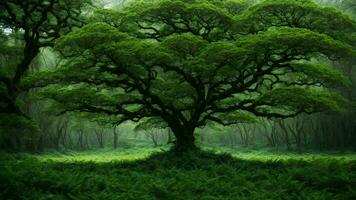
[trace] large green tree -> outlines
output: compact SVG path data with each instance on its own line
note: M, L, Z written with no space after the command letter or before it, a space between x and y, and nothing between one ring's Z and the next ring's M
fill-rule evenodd
M130 5L120 11L102 10L100 15L93 18L102 21L90 24L63 37L57 42L56 47L66 59L62 67L57 70L42 73L27 79L26 87L43 87L41 95L55 100L57 108L64 112L75 111L115 116L117 124L129 120L137 122L150 119L166 124L173 132L176 138L176 150L183 151L195 148L194 130L211 122L227 125L254 120L258 117L272 117L283 118L292 117L302 113L343 110L339 105L342 98L332 90L336 87L347 86L348 82L341 73L331 68L328 64L330 60L354 56L355 32L355 23L349 17L334 9L320 7L308 0L264 1L254 5L241 1L229 1L165 0L148 3L141 2Z

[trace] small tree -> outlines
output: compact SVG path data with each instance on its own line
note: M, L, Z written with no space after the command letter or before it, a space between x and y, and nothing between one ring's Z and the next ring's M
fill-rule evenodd
M348 82L341 73L328 66L328 59L336 59L346 56L354 56L351 44L355 41L355 22L337 10L320 7L308 0L300 1L293 0L273 1L265 1L248 8L243 4L233 1L204 1L166 0L153 3L133 4L121 13L120 24L105 22L90 24L63 37L58 41L56 47L66 59L61 69L41 74L27 80L42 80L31 87L48 85L41 94L57 101L62 110L95 113L103 113L117 117L117 124L129 120L137 122L143 119L154 118L164 122L172 131L176 138L176 150L183 151L196 148L194 134L195 128L204 126L209 121L225 125L254 120L258 117L288 118L299 114L341 110L338 103L341 97L330 90L333 86L346 86Z
M158 118L151 118L149 119L144 121L140 123L135 127L135 131L140 131L144 132L145 136L151 140L155 148L156 147L159 145L160 136L162 132L161 131L167 127L166 123L162 122L162 120Z
M254 142L255 137L254 137L256 126L255 124L238 124L240 125L236 125L235 128L238 132L237 134L239 135L240 142L242 145L247 147L248 146Z

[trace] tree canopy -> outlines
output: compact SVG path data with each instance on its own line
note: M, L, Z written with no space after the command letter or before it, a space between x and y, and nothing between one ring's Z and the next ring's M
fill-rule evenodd
M121 123L128 120L137 121L152 119L160 121L170 128L176 137L176 147L180 152L194 147L194 130L211 122L227 125L248 121L254 121L257 117L280 118L292 117L302 113L312 113L324 111L341 111L340 102L345 100L332 89L336 87L347 87L350 83L340 72L330 67L330 61L355 56L356 23L347 16L334 9L321 7L309 0L263 1L254 5L241 1L225 1L165 0L163 1L141 2L132 3L120 10L102 10L92 18L94 22L71 32L58 40L55 47L65 59L61 67L53 71L48 71L28 77L23 83L22 88L44 87L39 94L45 97L55 100L55 106L62 112L83 112L109 115L116 118L115 123Z

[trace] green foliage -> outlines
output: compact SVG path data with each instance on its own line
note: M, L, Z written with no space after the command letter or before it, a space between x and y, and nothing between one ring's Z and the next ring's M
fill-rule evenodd
M79 16L80 13L72 12L75 11L79 12L91 5L91 0L73 0L71 1L65 0L54 2L49 1L51 0L33 0L27 4L14 0L9 0L6 2L2 2L0 5L1 14L0 17L0 24L7 28L23 28L23 26L32 25L37 26L35 25L43 26L40 28L46 28L54 29L57 24L61 26L60 28L64 31L66 28L66 31L75 24L82 23L78 21L82 21L85 15ZM48 39L53 36L51 34L47 35ZM68 24L64 25L62 24L65 20ZM30 14L32 17L25 19L23 17L29 17ZM43 16L42 14L47 14L47 16ZM47 31L44 29L40 30L43 31ZM68 18L64 20L65 16ZM39 28L37 27L30 27L33 28ZM33 11L31 12L25 12L27 11ZM30 10L26 10L30 8Z
M117 10L111 9L97 9L94 14L91 18L91 21L96 22L104 22L111 25L111 26L122 29L124 28L126 16L125 13L122 12Z
M127 160L126 154L94 152L96 153L64 155L58 154L34 156L2 154L0 170L0 197L6 199L133 199L170 199L174 200L185 199L200 199L221 200L230 199L257 200L272 199L276 200L309 199L320 199L351 200L355 198L355 160L334 159L330 157L323 158L301 159L294 158L282 160L275 160L273 156L266 160L242 159L234 158L226 154L216 154L209 152L188 152L176 158L172 152L154 154L145 159ZM97 158L109 158L108 160L95 162Z
M167 127L167 124L159 118L150 118L146 120L137 124L134 130L135 131L143 131L153 129L163 129Z
M107 48L110 44L124 40L128 37L126 34L118 32L115 28L110 26L105 23L95 23L86 26L76 31L70 33L66 35L66 37L61 38L56 44L56 49L62 51L60 52L66 56L71 56L73 52L77 56L81 55L83 49L90 49L92 48L94 52L100 52L103 48ZM65 47L77 47L74 49L68 49Z
M246 123L257 122L257 120L256 116L248 112L240 111L232 111L228 112L220 113L215 116L223 121L223 124L229 124Z
M159 45L148 42L138 41L118 31L114 28L104 23L96 23L69 34L58 42L57 47L65 56L70 56L88 53L84 58L79 57L72 61L64 68L51 72L44 72L31 77L25 80L24 84L34 82L39 85L49 83L83 82L83 83L61 89L57 87L45 89L44 94L61 102L79 104L108 106L113 105L117 102L124 102L142 96L135 93L125 95L121 89L117 90L117 96L114 88L108 88L104 85L98 85L97 87L87 88L85 83L105 83L110 86L126 77L121 75L118 78L109 74L103 74L100 70L100 63L94 63L88 62L88 58L105 59L106 56L113 56L114 64L130 65L132 70L138 75L147 76L144 68L151 65L176 62L178 68L189 73L195 77L199 76L216 83L222 82L230 75L225 72L230 72L234 76L233 70L237 73L245 67L241 62L244 58L246 62L259 62L257 55L263 55L268 51L272 61L279 61L285 59L278 55L284 51L291 57L298 58L302 53L304 58L313 57L317 51L332 57L336 51L340 56L350 54L351 47L334 40L324 35L314 33L305 29L280 28L252 36L247 36L239 40L236 44L225 42L209 43L197 36L186 34L168 37ZM169 74L162 74L155 79L152 86L152 91L165 101L170 101L178 107L186 108L191 105L190 99L194 99L195 94L190 85L181 84L181 87L175 88L177 77ZM334 84L347 82L341 73L323 65L312 64L307 62L295 62L291 64L292 72L300 73L306 78L299 80L301 84L314 79L317 83ZM255 70L255 66L251 66L251 70ZM111 69L103 69L110 73ZM316 105L321 102L315 101ZM144 65L139 65L144 61ZM177 101L181 97L181 102ZM82 73L84 69L86 73ZM107 90L112 92L104 92Z
M255 31L262 31L275 26L280 27L288 26L286 27L305 28L318 32L326 34L336 39L349 42L353 45L355 44L355 29L356 25L355 21L351 20L350 17L344 14L335 8L327 7L321 7L312 1L308 0L303 1L293 0L269 0L251 7L248 10L240 20L243 26L247 26L248 29Z
M1 114L0 117L0 126L2 127L6 127L6 129L9 129L24 126L31 127L35 127L32 121L22 116L20 116L13 114L14 115ZM34 128L29 132L33 131L37 128Z
M332 92L334 88L349 85L345 77L339 72L333 69L327 63L334 60L345 58L351 59L355 57L354 40L356 25L349 17L334 9L324 8L308 0L264 1L251 6L248 2L224 1L165 0L145 2L139 1L117 11L109 10L99 10L92 18L94 22L72 32L59 39L56 44L56 49L66 58L59 69L30 77L23 83L26 88L48 86L39 93L43 96L54 99L60 107L62 112L82 112L106 114L117 117L117 124L129 120L137 122L151 118L163 121L172 129L179 141L181 136L193 135L195 128L204 126L210 121L225 125L254 120L258 117L267 117L288 118L300 114L327 111L340 111L342 98Z
M264 109L269 107L273 109L290 110L291 112L295 112L295 110L302 110L308 113L316 110L325 111L331 110L332 111L340 111L343 109L338 105L338 101L342 100L342 97L336 94L320 90L316 90L310 89L307 90L302 88L295 87L293 88L280 88L272 90L264 94L258 101L261 102L261 105L266 105L260 109Z
M306 62L297 62L290 65L294 68L293 69L302 71L303 73L308 74L308 76L310 80L311 81L315 80L328 87L329 86L330 87L339 85L342 87L350 87L351 84L349 80L339 71L329 67L328 65L318 63ZM297 79L302 79L307 78L306 76L300 75Z
M177 33L192 33L195 35L201 35L206 39L210 41L213 40L218 40L225 35L225 32L228 31L228 27L232 26L233 22L233 16L226 9L220 7L209 1L193 1L171 0L166 1L160 1L153 3L149 3L144 6L140 3L133 5L131 9L135 13L131 15L133 21L138 21L137 25L138 27L138 37L147 37L159 39ZM150 27L160 27L155 30ZM227 7L223 2L219 3Z

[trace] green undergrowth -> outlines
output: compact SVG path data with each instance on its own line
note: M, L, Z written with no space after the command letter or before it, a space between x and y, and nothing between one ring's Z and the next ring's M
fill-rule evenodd
M269 160L264 157L238 158L226 153L218 153L210 151L200 151L177 155L169 151L159 152L153 149L145 149L141 154L139 150L128 152L114 152L106 150L79 153L75 152L68 152L64 154L46 154L38 155L16 154L2 154L0 162L0 199L32 199L36 200L47 199L88 199L148 200L152 199L175 200L219 200L303 200L356 200L356 159L339 159L332 156L310 157L303 159L291 156L278 158L271 155Z
M228 147L217 146L215 147L206 147L205 149L219 153L228 153L237 158L251 160L265 161L276 160L289 160L287 159L311 161L318 159L333 159L349 161L356 160L356 156L355 152L349 151L306 151L302 153L285 151L286 150L278 150L271 148L272 149L265 148L261 149L261 148L257 149L242 147L236 147L232 148Z

